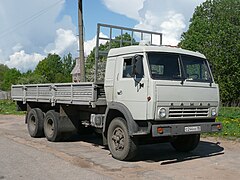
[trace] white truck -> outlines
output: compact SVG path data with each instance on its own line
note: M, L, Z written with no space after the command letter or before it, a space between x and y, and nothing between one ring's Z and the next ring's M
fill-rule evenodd
M96 51L96 67L100 57L99 40L103 39L109 42L114 41L113 29L120 29L122 36L124 31L128 31L132 35L131 41L127 42L122 39L118 41L122 46L125 42L132 45L118 48L113 48L109 45L110 50L107 57L104 82L97 82L98 69L96 68L95 76L95 82L42 84L13 85L11 91L12 99L16 101L20 110L27 111L25 121L27 125L30 136L35 137L41 137L45 136L49 141L59 141L68 134L74 132L85 132L85 130L93 129L102 135L104 145L108 145L110 151L113 157L119 160L131 160L136 154L138 145L153 142L170 142L177 151L190 151L196 148L200 140L200 134L204 132L217 132L221 131L222 127L221 123L215 122L219 107L219 91L218 86L214 81L208 62L205 56L199 53L172 47L162 46L162 34L158 33L102 24L98 24ZM145 33L150 37L150 44L144 44L136 45L133 36L139 32L142 40ZM110 32L110 38L103 38L99 36L101 28L108 28ZM154 35L160 37L160 46L152 45L152 40Z

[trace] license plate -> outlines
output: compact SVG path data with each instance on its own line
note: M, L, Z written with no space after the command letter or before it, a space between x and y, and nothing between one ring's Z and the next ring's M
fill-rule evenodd
M197 132L201 131L201 126L188 126L190 127L185 127L185 132Z

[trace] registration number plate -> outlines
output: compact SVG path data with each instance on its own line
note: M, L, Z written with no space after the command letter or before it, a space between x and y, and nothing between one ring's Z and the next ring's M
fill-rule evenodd
M185 127L185 132L197 132L201 131L201 126L188 126L190 127Z

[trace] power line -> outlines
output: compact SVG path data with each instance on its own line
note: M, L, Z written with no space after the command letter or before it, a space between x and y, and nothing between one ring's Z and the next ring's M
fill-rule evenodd
M29 17L20 22L16 24L11 27L7 28L1 32L0 33L0 38L3 38L8 34L15 31L20 28L30 23L36 19L40 16L46 13L52 8L61 3L65 1L64 0L60 0L55 3L51 5L46 8L43 9Z

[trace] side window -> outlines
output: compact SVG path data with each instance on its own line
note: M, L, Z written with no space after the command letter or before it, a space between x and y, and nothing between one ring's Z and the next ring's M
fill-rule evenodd
M131 78L136 76L136 78L142 78L144 77L144 73L143 66L142 56L135 56L137 57L133 57L136 58L135 61L134 65L131 63L133 63L133 59L134 58L128 58L124 59L123 64L123 78Z
M143 62L143 56L137 55L135 56L134 57L134 76L137 78L142 78L144 77Z
M123 66L123 78L129 78L133 77L132 72L132 58L127 58L129 59L124 59Z

